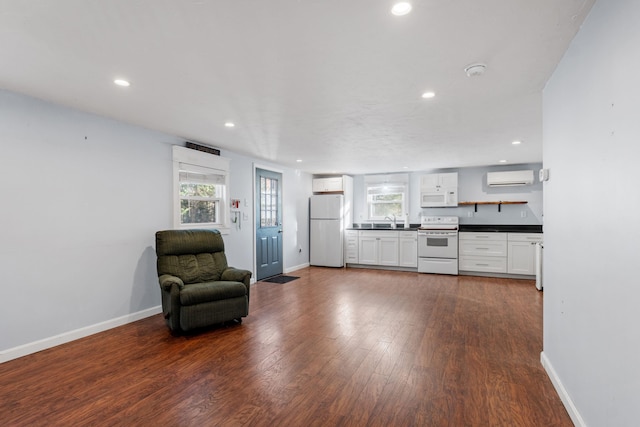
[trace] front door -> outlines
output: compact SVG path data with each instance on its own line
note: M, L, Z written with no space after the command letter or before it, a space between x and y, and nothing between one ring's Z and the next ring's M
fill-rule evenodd
M282 256L282 174L275 172L256 168L256 217L256 281L283 273Z

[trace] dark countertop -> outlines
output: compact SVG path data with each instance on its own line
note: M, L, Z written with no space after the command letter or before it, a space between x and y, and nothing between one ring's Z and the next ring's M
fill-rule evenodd
M459 232L500 232L523 233L543 233L542 225L523 225L513 224L509 225L487 224L459 224ZM367 223L359 224L355 222L352 226L347 228L347 230L363 230L386 231L417 231L421 224L410 224L410 228L403 228L402 226L398 226L398 228L393 229L390 224L386 223L373 224Z
M354 223L351 227L347 227L347 230L362 230L385 231L417 231L420 224L410 224L410 228L405 228L401 225L394 229L393 229L389 223L377 224L364 223L362 224Z
M543 233L543 225L520 225L516 224L508 225L480 224L459 224L459 232L500 232L523 233Z

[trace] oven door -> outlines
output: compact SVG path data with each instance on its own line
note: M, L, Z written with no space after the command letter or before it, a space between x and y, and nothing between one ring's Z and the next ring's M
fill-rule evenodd
M423 258L449 258L458 259L458 231L418 231L418 257Z

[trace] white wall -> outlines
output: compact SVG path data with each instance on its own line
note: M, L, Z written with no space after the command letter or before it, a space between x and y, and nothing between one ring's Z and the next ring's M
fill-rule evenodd
M640 289L638 275L640 224L636 215L640 210L640 191L638 187L638 160L640 156L640 86L637 75L640 65L640 3L636 0L598 0L546 87L544 93L544 124L543 165L550 170L550 179L544 187L545 222L544 285L544 349L542 360L577 425L600 426L636 426L640 424L640 332Z
M232 198L241 200L241 213L248 216L248 221L243 220L239 227L231 223L231 231L232 239L225 240L225 251L230 264L234 262L233 266L254 271L254 258L247 258L247 252L253 252L255 212L254 210L253 173L255 167L277 171L283 173L283 251L284 273L309 265L309 212L308 205L311 194L312 175L301 171L284 168L276 164L257 160L228 151L222 150L221 155L231 159L232 176L230 185ZM246 201L249 206L244 206Z
M2 276L3 308L0 312L0 362L159 312L160 295L155 268L155 231L171 228L172 178L171 146L184 143L183 139L55 105L7 91L0 91L0 195L2 202L0 213L0 269ZM308 210L306 206L311 188L310 175L279 167L284 175L285 232L283 245L285 270L308 264ZM253 271L253 159L223 151L224 156L231 158L231 197L249 200L249 222L224 237L229 264Z
M543 205L542 185L537 179L537 172L542 167L540 163L529 164L507 165L434 170L415 172L409 173L409 213L411 223L420 223L420 216L427 215L458 216L462 224L527 224L542 225ZM478 205L478 212L474 212L474 206L465 206L446 208L420 208L420 176L429 173L444 173L446 172L458 172L459 188L458 201L511 201L516 200L529 202L522 205L503 205L500 213L496 205ZM534 170L535 181L534 185L496 188L488 187L486 181L486 174L493 171L524 170L528 169ZM354 176L354 222L366 222L366 202L364 182L364 175Z

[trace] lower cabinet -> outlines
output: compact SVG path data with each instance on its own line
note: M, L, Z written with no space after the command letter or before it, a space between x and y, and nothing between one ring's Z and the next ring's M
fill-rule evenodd
M417 232L413 231L399 231L399 261L398 265L404 267L417 267L418 263L417 255L418 249L417 236Z
M398 249L398 232L390 231L359 231L358 248L359 264L398 266Z
M346 241L346 262L367 265L417 268L417 231L392 231L362 230L360 231L348 230L347 233L353 232L357 233L357 248L351 248L355 238L352 234L347 234Z
M459 271L494 273L504 273L518 275L536 275L536 243L542 241L543 237L542 233L515 233L493 232L488 233L470 232L459 232Z
M354 230L346 230L345 233L345 248L344 252L345 256L345 263L359 263L358 236L358 231Z
M493 273L507 273L507 237L506 233L490 233L468 232L459 232L459 270L464 271L471 271Z
M507 272L511 274L532 275L536 275L536 244L542 241L542 234L538 233L508 233L508 261Z

